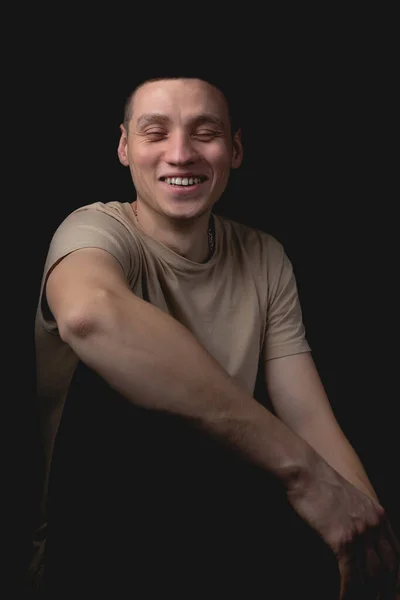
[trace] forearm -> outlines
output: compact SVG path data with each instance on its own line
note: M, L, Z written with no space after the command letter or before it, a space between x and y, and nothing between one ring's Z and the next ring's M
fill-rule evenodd
M336 460L331 462L326 461L345 478L374 499L378 500L377 495L358 456L355 451L349 443L346 443L338 454ZM323 454L320 455L325 458Z
M310 422L309 426L304 432L300 434L303 439L309 443L322 458L342 476L354 485L372 497L378 499L376 494L364 468L357 454L340 428L336 427L330 431L326 428L321 427L321 423L314 423Z
M277 415L292 431L303 439L333 468L343 477L370 495L376 497L362 464L338 423L320 377L311 353L294 354L265 362L265 377L268 393Z
M315 460L315 453L306 442L296 435L274 415L258 403L231 378L212 356L199 344L191 333L173 318L138 298L105 293L99 295L87 311L60 328L61 336L73 349L82 361L94 370L127 399L136 405L153 410L164 411L187 418L211 434L216 436L254 463L273 474L287 486Z

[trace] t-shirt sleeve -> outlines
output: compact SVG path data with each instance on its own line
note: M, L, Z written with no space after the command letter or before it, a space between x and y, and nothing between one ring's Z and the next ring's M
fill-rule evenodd
M37 315L40 323L50 332L57 333L57 326L48 306L44 292L47 279L52 269L65 257L72 252L85 248L98 248L109 252L120 264L129 284L133 284L138 268L138 261L134 259L138 254L135 240L123 223L109 214L101 210L97 210L94 206L80 208L69 215L60 225L55 232L51 240L46 260L41 284Z
M268 293L266 315L266 324L263 353L263 360L266 361L271 359L310 351L310 347L307 341L296 280L292 265L281 243L269 235L267 257L267 287Z

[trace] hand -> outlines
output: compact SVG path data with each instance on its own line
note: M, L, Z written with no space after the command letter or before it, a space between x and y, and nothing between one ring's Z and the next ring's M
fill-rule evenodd
M43 582L44 578L45 562L44 558L47 539L47 521L35 530L32 541L31 553L30 560L26 574L25 581L27 593L34 594L34 597L42 591Z
M393 532L381 505L346 480L322 460L317 462L311 474L288 490L288 499L295 511L316 530L337 556L341 580L340 600L400 600L400 545Z

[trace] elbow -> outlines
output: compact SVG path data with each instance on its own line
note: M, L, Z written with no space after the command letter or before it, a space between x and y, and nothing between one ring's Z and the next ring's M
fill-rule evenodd
M65 342L69 344L75 340L84 340L101 328L101 324L108 313L108 308L110 304L108 292L98 291L89 299L84 302L78 303L71 306L57 319L58 328L61 339Z
M92 333L96 326L92 317L88 313L76 311L77 312L72 312L59 320L58 327L60 336L63 341L70 344L73 339L85 339Z

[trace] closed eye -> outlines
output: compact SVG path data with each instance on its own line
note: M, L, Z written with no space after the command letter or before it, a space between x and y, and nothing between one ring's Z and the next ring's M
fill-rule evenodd
M158 135L158 136L162 135L166 135L166 132L163 130L150 130L145 132L145 135Z
M208 130L200 130L202 131L197 131L191 134L191 138L197 139L201 141L210 141L216 137L223 135L222 133L216 131ZM168 136L168 132L164 130L158 129L150 129L152 130L147 130L142 134L148 138L152 141L157 141L164 138Z
M202 139L211 139L220 135L218 132L209 130L201 130L203 131L198 131L193 134L195 138L196 137Z

